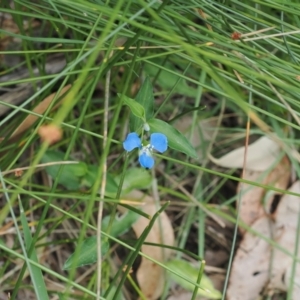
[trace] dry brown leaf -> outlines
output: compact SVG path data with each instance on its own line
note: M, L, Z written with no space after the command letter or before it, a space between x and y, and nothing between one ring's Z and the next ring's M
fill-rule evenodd
M213 267L219 267L223 265L227 262L228 262L229 256L228 251L227 251L223 249L215 250L209 248L205 251L205 255L204 257L206 264L206 266Z
M299 208L300 198L296 196L286 194L282 198L278 206L275 215L274 213L274 218L276 222L276 227L288 226L293 228L297 225L298 219ZM297 181L287 190L291 192L300 194L300 181Z
M227 300L251 300L258 299L260 293L267 283L269 278L269 265L271 254L271 247L266 241L257 236L247 232L244 236L244 238L240 245L233 262L229 285L227 292ZM265 216L264 216L252 225L253 230L257 231L267 238L271 238L271 221Z
M267 197L265 189L255 186L247 184L239 183L237 190L237 193L239 193L241 188L243 189L243 193L240 199L241 203L240 210L240 218L245 224L250 225L267 213L271 213L271 206L274 199L275 194L273 193ZM285 156L270 173L264 176L263 172L253 171L249 170L245 170L244 179L259 183L266 185L272 186L276 188L285 190L288 185L290 177L290 163L287 157ZM245 231L241 228L241 232Z
M297 230L300 208L300 197L289 195L284 195L280 202L275 216L274 237L275 241L283 248L294 255L296 240L298 234ZM274 290L280 290L287 291L289 287L291 272L293 264L293 259L288 255L278 249L274 249L274 257L272 265L271 278L268 288ZM300 266L297 262L295 277L295 282L293 290L293 300L299 299L300 289ZM300 194L300 181L296 181L291 187L289 191ZM298 257L300 253L300 249L298 250Z
M254 171L264 171L271 167L276 161L281 150L279 145L277 143L265 136L263 136L253 143L248 146L247 152L246 169ZM244 146L234 150L230 152L218 159L213 157L210 154L210 158L216 165L227 168L243 168L244 162L245 148Z
M66 93L71 87L72 85L70 84L66 86L65 86L58 95L57 94L56 92L51 94L38 104L33 110L33 112L39 114L43 114L48 108L51 103L55 97L55 96L59 97ZM40 118L34 115L28 115L21 123L12 134L10 138L11 139L16 137L21 134L25 131L37 121Z
M0 14L1 22L1 28L3 31L2 35L1 33L0 44L0 51L10 50L9 45L14 41L16 41L16 43L21 43L21 39L15 38L11 35L8 33L18 33L20 32L19 27L15 22L14 18L10 14L1 12ZM31 19L30 24L24 17L23 19L23 25L22 23L23 30L26 30L30 27L31 30L36 27L40 25L41 24L37 20ZM3 54L1 54L0 57L2 58Z
M263 197L265 193L264 189L259 187L247 184L239 183L237 190L237 194L239 194L242 186L243 190L242 195L240 199L241 203L240 210L240 217L241 221L250 226L252 224L258 219L264 215L265 213L263 205ZM260 177L261 179L262 172L253 171L245 170L243 179L248 180L255 182L261 182ZM246 231L242 228L239 229L243 233Z
M212 128L216 127L217 123L217 119L206 119L204 120L200 120L198 121L196 129L191 137L191 142L194 147L199 147L201 143L201 137L202 137L206 140L210 140L211 138L213 129ZM183 116L183 117L177 120L174 125L179 131L183 133L189 138L190 133L191 135L191 130L193 119L191 116ZM199 127L202 131L202 133L199 133Z
M155 263L143 257L137 273L137 280L141 289L147 300L153 300L159 298L163 291L165 283L165 273L164 269ZM162 212L155 223L146 239L147 242L162 244L170 246L174 246L174 231L170 220L165 212ZM158 209L152 197L146 195L139 191L133 191L125 197L132 200L141 200L146 204L142 207L144 212L152 216L158 211ZM173 251L170 249L145 245L143 245L141 249L143 253L160 262L166 261L171 255ZM149 224L149 220L143 217L140 217L137 222L132 225L132 227L137 237L140 237L144 230Z
M193 118L189 116L183 116L183 117L177 120L174 125L176 129L177 129L185 135L190 141L193 146L196 150L199 157L202 158L203 156L203 152L201 148L201 144L203 140L208 141L210 141L212 137L212 134L217 125L217 120L216 118L212 118L203 120L199 120L194 131L193 130L193 134L191 134L191 130L192 126ZM197 151L197 149L201 149L200 151Z
M281 250L274 247L272 255L272 247L264 239L247 232L236 254L233 264L229 287L227 292L228 300L238 300L257 299L268 282L268 289L272 292L280 290L287 291L289 287L291 274L294 263L291 255L286 254ZM276 243L282 248L293 255L295 249L296 239L298 234L297 229L300 210L300 196L284 195L279 204L276 211L273 215L274 221L266 215L262 217L252 225L252 229L258 232L267 239L273 238ZM294 300L299 299L300 289L300 264L297 263L295 271L294 284L292 298ZM300 181L296 181L291 187L289 191L300 194ZM300 248L297 255L299 258L300 252Z

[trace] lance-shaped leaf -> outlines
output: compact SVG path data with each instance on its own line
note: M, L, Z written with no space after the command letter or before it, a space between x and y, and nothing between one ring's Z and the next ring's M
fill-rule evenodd
M176 129L167 123L161 120L152 118L148 122L148 123L150 127L150 131L151 133L156 132L162 133L166 135L168 139L168 146L173 149L184 153L189 156L193 157L194 158L198 158L196 152L194 148L185 136Z
M144 81L138 93L135 98L135 101L141 105L144 109L145 113L145 120L147 121L153 117L154 111L154 100L153 89L152 84L149 78L147 77ZM143 121L139 118L138 118L133 114L131 114L130 119L130 130L132 131L136 131L143 125Z
M139 121L140 119L142 123L144 119L145 121L145 110L143 106L136 101L124 95L118 94L119 97L123 100L125 105L127 105L130 109L131 112Z
M177 259L173 259L166 263L165 264L166 266L179 275L181 275L190 279L196 283L198 275L199 270L191 265L191 264L185 261ZM213 284L209 278L204 274L202 274L200 285L201 287L197 292L197 294L210 299L221 299L222 295L219 291L214 288ZM195 287L192 283L188 282L181 277L177 276L173 273L169 272L169 275L174 281L187 290L193 291Z
M91 236L83 241L81 245L77 245L78 253L73 253L67 260L64 265L64 269L69 269L72 267L78 267L91 264L97 262L97 236ZM136 222L140 217L137 213L132 211L129 211L120 218L115 219L110 230L109 234L114 237L120 236L125 233L131 228L132 224ZM107 239L103 238L101 245L101 252L103 256L108 252L109 248L109 243ZM106 232L108 229L110 218L110 216L108 216L103 219L102 224L102 231Z

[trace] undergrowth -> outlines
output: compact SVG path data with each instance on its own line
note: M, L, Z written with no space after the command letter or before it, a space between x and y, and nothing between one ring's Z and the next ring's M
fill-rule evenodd
M236 193L237 183L243 181L240 171L218 168L209 160L209 155L219 157L235 148L264 135L275 135L283 141L288 155L298 146L300 77L299 19L300 4L296 2L267 1L156 1L131 0L127 1L16 0L2 2L0 40L1 50L0 81L1 191L0 242L0 298L18 299L31 296L35 299L147 299L136 282L136 273L143 255L141 250L156 218L166 212L175 234L172 256L180 260L193 261L199 267L194 280L186 274L179 285L185 287L183 281L192 283L190 299L196 299L207 253L225 253L225 260L219 264L225 271L221 286L221 298L225 299L232 259L239 240L237 228L239 217L235 204L240 195ZM170 148L161 154L154 153L155 165L151 170L143 169L138 160L138 151L124 151L123 142L131 130L141 134L147 121L137 102L156 120L165 122L161 132L167 134ZM143 206L124 194L140 190L154 199L157 206L153 217L143 211ZM148 228L136 237L130 226L142 215L151 220ZM170 278L166 275L161 299L166 299L175 291ZM178 135L170 137L163 129L178 128ZM127 219L120 221L118 215L129 209ZM168 249L161 240L152 249ZM225 219L228 230L222 230L218 221ZM17 94L8 102L9 93L17 92L17 88L22 97ZM166 262L153 260L170 271ZM172 147L177 138L181 139L179 147ZM33 121L30 127L22 122L29 119ZM291 299L292 283L286 297ZM50 94L53 101L44 102ZM41 110L34 109L41 103ZM150 129L158 124L150 123ZM134 122L140 125L132 128ZM45 136L40 129L46 129Z

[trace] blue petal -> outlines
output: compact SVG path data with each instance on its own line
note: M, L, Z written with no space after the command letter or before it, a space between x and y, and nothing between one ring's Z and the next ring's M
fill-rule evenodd
M146 168L147 169L151 169L154 165L154 161L153 157L145 152L142 152L140 156L139 157L139 161L142 167Z
M141 146L141 140L137 134L138 133L132 132L127 135L127 137L123 143L123 148L127 151L131 151L136 148L140 148Z
M153 148L159 152L162 153L166 151L168 147L168 143L167 138L164 134L160 133L152 133L150 137L150 143Z

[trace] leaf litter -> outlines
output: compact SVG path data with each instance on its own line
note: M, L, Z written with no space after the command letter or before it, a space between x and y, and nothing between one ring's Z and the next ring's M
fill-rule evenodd
M158 299L162 294L165 286L166 278L165 269L144 257L142 257L141 262L136 275L138 283L142 292L147 300ZM173 246L175 240L173 227L169 218L165 212L162 212L155 223L145 241L145 242L165 245L169 246ZM123 197L133 200L140 200L146 204L142 206L143 211L152 217L159 209L153 198L137 190L135 190ZM146 255L157 261L162 263L166 261L171 257L173 250L167 248L151 246L144 244L140 250ZM149 224L150 220L143 217L140 217L132 226L132 227L138 239L140 237L144 230Z
M271 279L268 288L272 290L278 289L283 291L287 291L289 287L292 268L295 263L291 255L295 254L299 257L300 252L298 247L298 252L294 253L296 245L297 237L299 233L297 229L299 220L300 206L300 197L285 194L282 198L280 203L278 206L275 217L275 222L273 226L274 235L274 239L278 244L280 246L290 253L290 256L278 249L274 249L274 255L271 273ZM300 266L298 261L295 266L295 273L293 290L292 295L292 299L299 299L300 289ZM300 181L296 181L290 188L289 191L300 194Z
M254 171L265 171L273 165L276 161L281 151L280 145L273 140L265 136L263 136L253 143L248 146L247 148L246 169ZM229 168L242 168L244 163L245 146L243 146L234 150L230 152L218 159L210 156L211 161L217 165L222 167Z
M300 208L300 197L286 194L282 196L259 187L254 187L247 184L240 183L236 192L241 192L240 220L249 228L245 231L245 226L239 227L244 235L235 255L231 271L227 296L227 300L250 300L257 299L265 293L272 295L279 291L287 292L290 286L292 270L294 266L294 279L291 299L295 300L299 298L300 288L300 269L299 262L295 263L293 255L299 256L299 250L296 246ZM248 147L248 155L246 161L245 179L295 193L300 194L300 181L295 181L288 190L291 174L291 166L288 158L284 155L280 160L280 147L274 141L267 138L261 138ZM218 159L211 158L213 162L220 166L242 168L242 163L245 147L240 147Z
M58 95L57 96L57 92L52 93L39 103L33 110L34 113L39 114L44 114L49 107L52 103L56 96L58 98L64 95L71 87L71 85L70 84L62 88L62 89ZM34 115L28 115L15 130L10 137L10 139L18 137L21 134L33 125L39 118L38 116ZM63 100L62 98L53 108L56 108Z
M239 201L241 201L240 212L240 220L246 224L246 225L251 226L256 220L265 215L272 213L272 203L275 206L276 193L269 193L263 188L239 182L237 190L238 195L241 191L241 196ZM285 155L274 168L269 171L264 172L260 171L254 171L246 169L244 175L243 179L249 180L253 182L259 183L265 185L272 186L279 189L285 190L288 186L289 181L290 177L290 164L288 159ZM241 228L239 229L243 233L245 229Z

